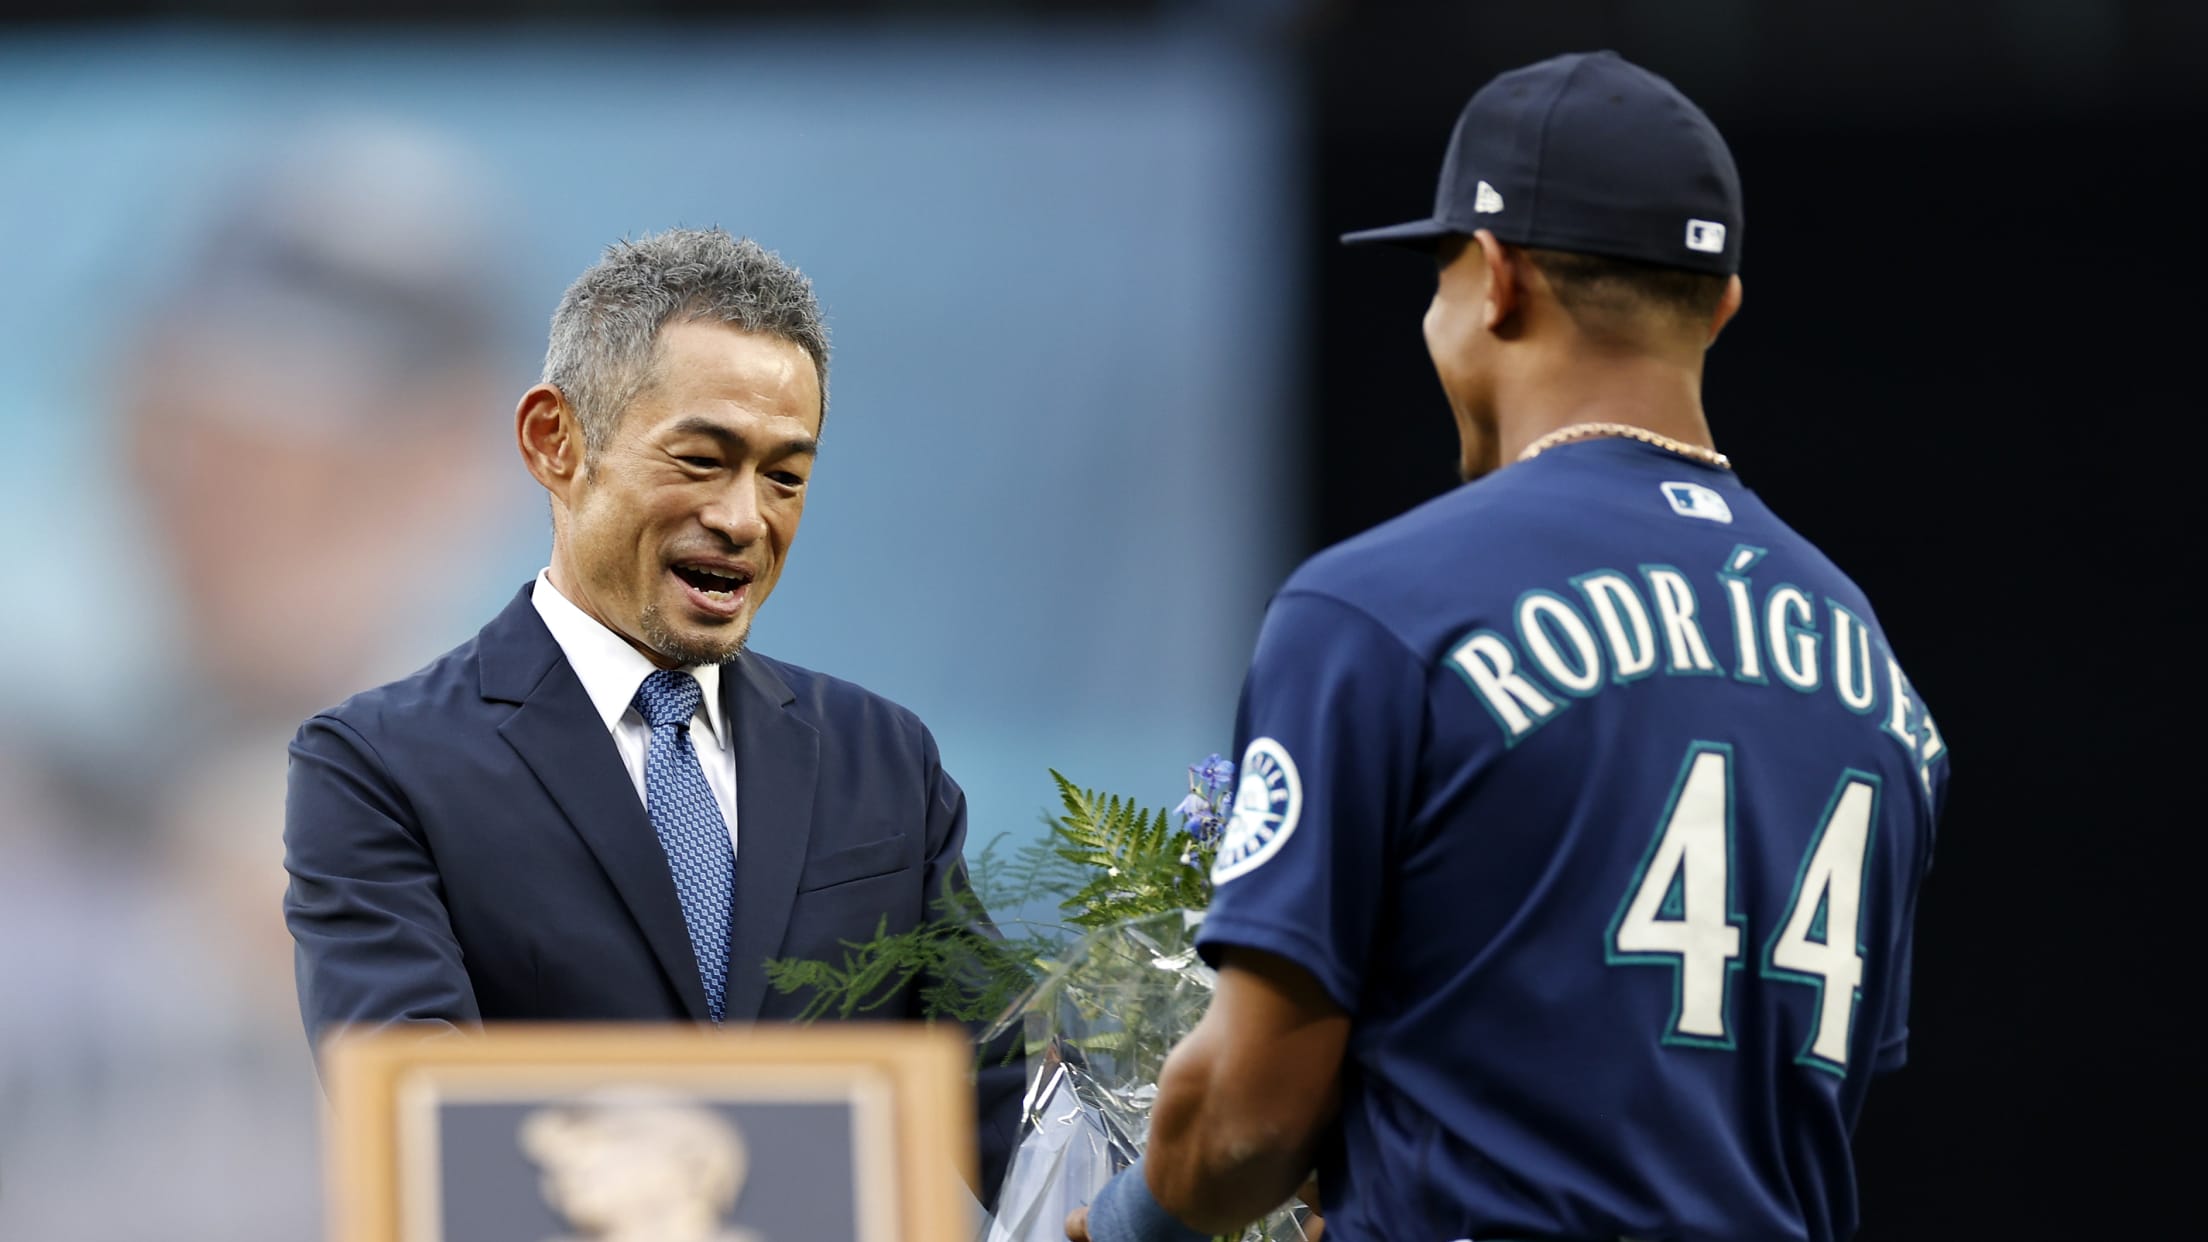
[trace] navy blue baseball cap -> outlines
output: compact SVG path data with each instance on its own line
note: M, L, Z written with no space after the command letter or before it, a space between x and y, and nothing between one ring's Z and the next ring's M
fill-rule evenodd
M1389 242L1433 251L1444 237L1490 229L1501 242L1606 256L1723 275L1738 272L1744 223L1737 170L1727 146L1708 117L1669 82L1608 50L1564 55L1500 74L1473 96L1458 119L1442 168L1432 218L1343 235L1344 243Z

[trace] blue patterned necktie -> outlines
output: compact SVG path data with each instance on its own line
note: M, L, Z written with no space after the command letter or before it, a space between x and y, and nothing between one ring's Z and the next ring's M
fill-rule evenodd
M713 1021L724 1019L734 872L733 846L722 814L707 782L689 734L690 723L702 700L702 689L691 673L661 669L646 676L632 703L650 728L645 785L647 813L672 870Z

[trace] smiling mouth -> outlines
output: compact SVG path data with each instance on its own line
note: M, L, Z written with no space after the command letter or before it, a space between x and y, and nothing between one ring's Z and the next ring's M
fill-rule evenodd
M741 567L726 567L679 563L671 568L674 577L683 584L694 606L706 614L724 618L733 616L741 609L753 577L752 571Z

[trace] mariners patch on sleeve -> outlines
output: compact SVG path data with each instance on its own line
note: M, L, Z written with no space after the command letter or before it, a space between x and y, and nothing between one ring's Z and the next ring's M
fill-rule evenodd
M1266 736L1252 740L1244 752L1240 769L1241 778L1211 873L1213 884L1221 884L1245 874L1267 863L1292 835L1299 821L1302 801L1301 779L1292 758L1280 743Z

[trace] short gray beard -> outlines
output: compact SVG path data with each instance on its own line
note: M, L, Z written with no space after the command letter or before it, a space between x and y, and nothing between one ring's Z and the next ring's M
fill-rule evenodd
M683 666L717 665L729 662L742 652L748 638L749 620L742 624L732 639L717 642L690 637L679 633L667 624L660 606L655 603L645 605L640 616L640 628L647 643L658 654Z

